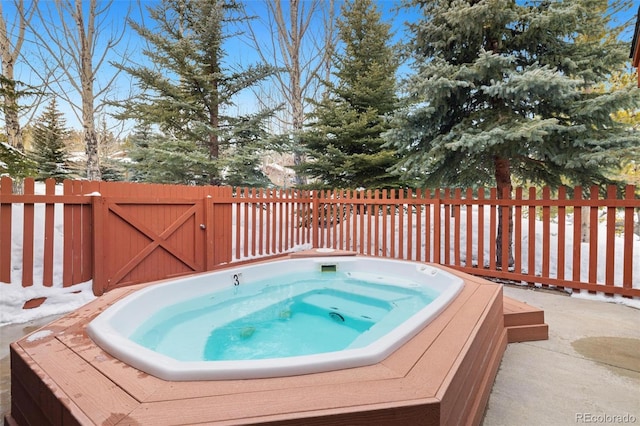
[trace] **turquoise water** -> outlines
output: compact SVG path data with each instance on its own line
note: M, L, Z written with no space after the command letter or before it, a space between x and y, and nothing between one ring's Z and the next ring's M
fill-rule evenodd
M365 346L391 330L424 307L437 296L434 291L417 285L394 285L394 277L384 277L382 284L379 276L374 282L361 278L355 279L338 272L311 272L303 274L284 275L215 292L161 309L136 329L129 338L138 344L181 361L196 361L249 360L290 357L337 351Z

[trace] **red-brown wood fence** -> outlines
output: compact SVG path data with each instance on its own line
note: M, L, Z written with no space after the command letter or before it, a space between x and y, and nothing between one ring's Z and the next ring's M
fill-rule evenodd
M10 178L0 179L0 282L22 281L23 286L34 285L34 270L41 272L43 285L72 285L92 280L95 294L126 285L212 269L228 264L278 256L300 248L329 247L370 255L439 263L477 275L527 283L640 298L640 237L634 233L635 215L640 213L640 202L631 184L620 195L613 186L601 197L597 188L574 188L570 197L564 187L557 191L515 188L511 199L497 197L496 190L425 190L309 191L140 184L107 182L65 181L59 195L52 180L46 183L43 195L34 194L34 180L26 179L23 194L13 194ZM512 264L496 263L496 239L500 209L506 217L512 213ZM503 222L505 236L510 224ZM506 238L502 250L509 252Z

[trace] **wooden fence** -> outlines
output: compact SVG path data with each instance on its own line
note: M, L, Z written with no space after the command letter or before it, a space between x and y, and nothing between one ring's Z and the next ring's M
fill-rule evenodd
M497 197L496 189L390 191L382 190L352 191L308 191L214 187L195 187L105 182L65 181L59 195L52 180L46 183L43 195L35 195L33 180L26 179L23 194L12 194L12 180L3 177L0 182L0 282L21 281L23 286L34 285L34 270L42 273L42 285L72 285L92 280L95 294L126 285L219 268L223 265L279 256L299 248L324 247L355 251L361 254L439 263L476 275L520 282L640 298L640 237L634 233L635 217L640 214L640 202L633 186L627 186L621 195L611 186L602 197L597 188L567 190L563 187L557 191L515 188L511 199ZM506 217L512 216L512 250L506 238L501 249L512 257L505 256L503 265L495 261L499 211ZM509 222L504 220L503 233L509 235Z

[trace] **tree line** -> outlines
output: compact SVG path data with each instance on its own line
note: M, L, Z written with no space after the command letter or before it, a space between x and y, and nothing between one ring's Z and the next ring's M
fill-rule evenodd
M112 1L28 2L13 0L0 3L0 46L2 53L0 88L5 143L0 146L0 172L17 178L28 175L61 179L74 173L88 179L126 179L143 182L270 186L262 165L264 152L277 152L292 157L293 185L302 188L389 188L491 185L508 194L513 184L568 185L603 185L628 180L629 170L638 170L640 135L637 128L640 93L628 75L630 42L619 39L624 26L615 26L612 13L632 6L632 1L572 0L517 2L510 0L429 1L409 0L397 3L398 11L412 17L401 40L395 37L378 3L372 0L264 0L258 14L243 2L232 0L161 0L143 4L145 20L137 20L126 10L122 21L108 22ZM70 104L82 124L82 142L86 160L83 171L71 171L63 142L68 131L58 105L60 101ZM99 124L107 113L115 123L134 123L125 139L130 162L117 167L100 156L101 144L112 131ZM241 62L227 50L241 39L248 54ZM249 109L241 109L241 94L251 91L257 102ZM125 75L132 88L125 97L115 85ZM13 75L18 64L32 76L28 84ZM23 135L25 119L33 144L25 150ZM10 2L15 13L8 15L1 8ZM39 115L30 117L39 105L47 105ZM99 81L98 76L107 68L109 77ZM139 44L130 45L134 33ZM118 49L119 61L110 56Z

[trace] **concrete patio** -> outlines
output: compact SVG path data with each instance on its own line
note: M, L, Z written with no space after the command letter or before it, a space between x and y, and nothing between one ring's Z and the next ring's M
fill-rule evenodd
M640 424L640 310L617 304L574 298L557 291L531 290L522 287L504 286L505 295L543 309L545 313L545 321L549 326L549 340L508 344L489 400L483 426L498 426L517 425L521 426L594 424Z
M545 321L549 326L549 340L509 344L503 358L488 404L483 423L484 426L505 425L567 425L588 423L603 424L640 424L640 310L617 304L573 298L557 291L535 290L520 287L504 286L505 295L543 309L545 313ZM0 348L1 412L3 417L10 410L8 344L56 318L47 318L36 322L0 327L1 344Z

